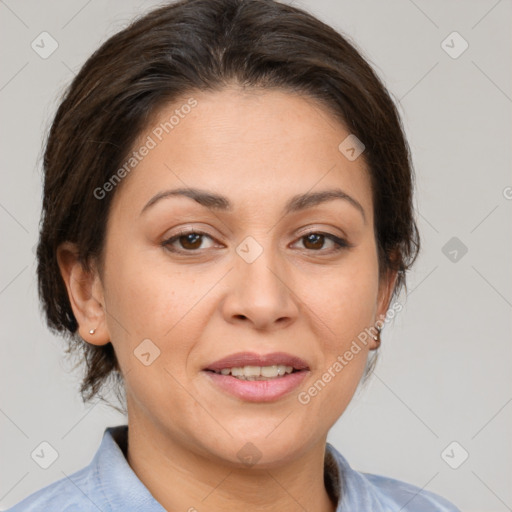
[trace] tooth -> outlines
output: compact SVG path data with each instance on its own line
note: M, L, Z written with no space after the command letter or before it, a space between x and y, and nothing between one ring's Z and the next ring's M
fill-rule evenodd
M223 375L229 375L229 374L242 380L265 380L284 376L285 374L289 374L293 372L293 367L291 366L279 365L263 366L264 367L247 365L243 367L224 368L216 372Z
M277 374L277 370L278 366L276 365L272 365L274 366L265 366L261 368L261 375L265 377L275 377Z
M261 367L259 366L244 366L243 369L244 375L247 377L256 377L260 376Z

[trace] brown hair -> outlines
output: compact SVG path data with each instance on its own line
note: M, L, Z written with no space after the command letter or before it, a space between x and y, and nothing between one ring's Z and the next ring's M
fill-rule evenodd
M92 192L103 186L121 165L151 118L163 106L192 91L218 90L230 83L245 87L276 88L305 95L317 100L366 146L363 156L370 172L374 210L374 219L380 274L390 270L399 271L393 297L405 286L405 272L414 262L421 245L413 214L413 173L409 149L398 112L384 85L354 45L336 31L303 10L271 0L183 0L153 10L107 40L85 63L67 90L56 114L47 139L44 157L44 192L39 244L37 249L39 293L49 328L68 338L68 352L79 351L87 367L80 390L84 402L95 396L111 376L120 385L122 378L112 344L97 346L86 343L77 332L78 327L56 259L56 248L64 241L74 242L86 270L92 257L101 262L110 203L117 189L99 201Z

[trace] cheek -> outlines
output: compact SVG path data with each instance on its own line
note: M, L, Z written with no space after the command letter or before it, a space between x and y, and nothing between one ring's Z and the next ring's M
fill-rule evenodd
M354 265L351 272L339 273L337 277L332 279L326 291L322 294L310 292L310 304L313 311L318 312L316 338L322 342L322 358L315 374L298 398L301 405L308 412L306 420L312 430L319 428L317 417L322 417L322 429L326 426L331 427L343 413L352 399L363 374L368 357L370 336L365 329L372 325L377 291L377 275L370 266Z
M121 252L116 250L121 244L117 243L109 248L109 259L106 266L106 289L110 292L107 298L112 312L119 315L118 320L126 322L130 327L129 331L145 336L152 335L158 337L164 332L172 327L175 320L186 307L186 303L193 293L195 283L186 276L165 264L165 259L156 257L160 250L133 247Z
M107 322L112 342L121 360L124 352L125 363L133 364L128 357L144 339L149 339L161 349L163 344L162 340L170 337L183 317L194 302L194 282L178 273L154 264L144 256L144 251L130 250L119 252L112 246L105 268L105 296L107 315Z
M376 256L370 244L367 249L355 252L335 271L330 273L319 280L315 278L305 290L307 301L311 308L325 324L327 336L331 343L327 348L330 353L334 349L342 349L345 344L351 342L359 333L372 324L376 310L378 289L378 268Z
M142 368L139 360L134 356L142 350L141 343L149 339L152 343L144 342L159 355L151 365L152 370L160 368L161 372L153 377L156 381L169 378L164 369L169 369L177 377L185 378L189 356L205 328L211 311L205 314L205 308L211 308L212 289L225 270L181 268L172 264L154 249L150 250L126 250L121 258L112 257L109 271L106 275L106 288L109 292L106 297L107 319L112 342L121 365L125 372L135 370L132 376L139 373ZM148 368L143 368L146 376ZM149 381L145 380L146 387Z

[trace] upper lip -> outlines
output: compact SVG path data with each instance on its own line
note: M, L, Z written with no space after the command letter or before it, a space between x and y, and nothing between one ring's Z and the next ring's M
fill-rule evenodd
M204 370L219 371L223 369L229 368L249 366L266 366L279 365L290 366L297 370L309 370L308 364L300 358L283 352L278 352L267 354L259 354L251 352L240 352L228 356L214 362L205 367Z

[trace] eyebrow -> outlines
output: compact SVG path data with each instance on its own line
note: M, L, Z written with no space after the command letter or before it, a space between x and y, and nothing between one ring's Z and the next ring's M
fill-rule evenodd
M159 201L164 199L178 196L187 197L207 208L219 211L233 211L233 205L227 197L201 189L195 188L180 188L178 189L162 191L151 198L142 209L140 215L142 214ZM331 200L338 199L346 201L357 209L361 214L366 224L366 217L364 209L360 203L341 189L330 189L317 192L310 192L296 195L289 199L284 208L284 215L301 211Z

